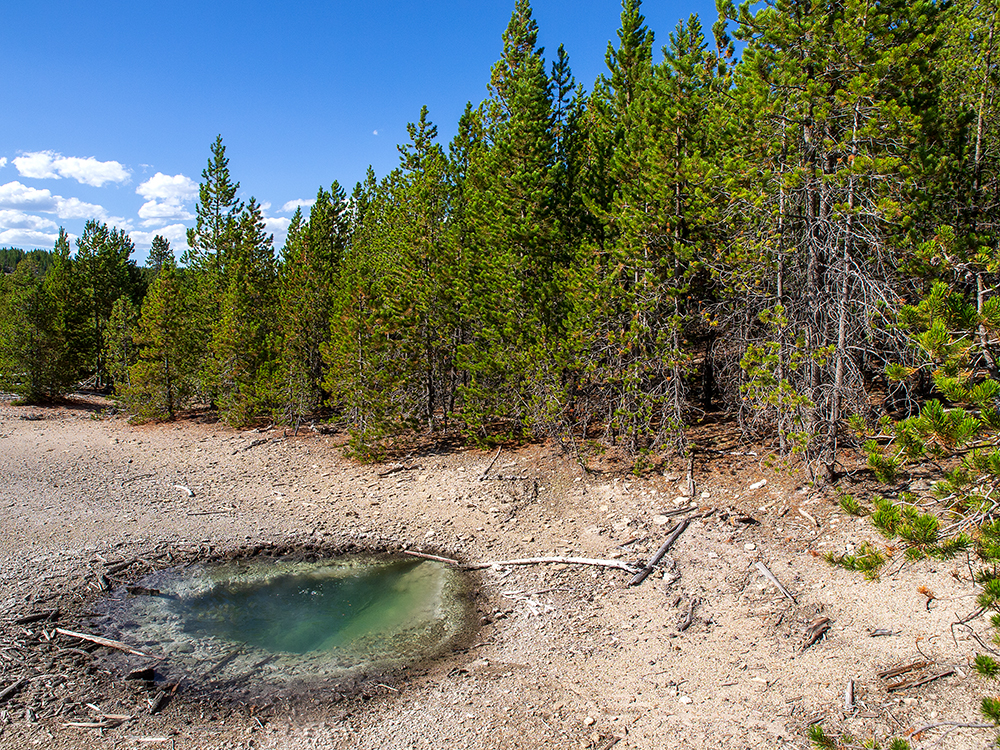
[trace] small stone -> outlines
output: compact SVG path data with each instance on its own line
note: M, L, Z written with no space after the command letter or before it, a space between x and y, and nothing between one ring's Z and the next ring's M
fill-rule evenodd
M591 716L587 716L584 720L585 721L583 723L587 726L591 726L595 723L595 719Z
M688 705L692 704L693 700L690 696L684 695L678 699L681 704Z
M657 515L652 518L654 524L660 526L667 524L670 520L669 517L662 515Z
M699 496L703 499L708 499L711 497L711 493L707 491L703 491Z
M756 544L752 543L746 543L744 546L744 550L750 552L748 551L752 551L756 550Z
M747 489L750 490L754 490L759 489L763 487L767 484L767 480L763 479L750 485Z
M708 552L706 556L710 559L717 559L719 558L719 554L715 552Z

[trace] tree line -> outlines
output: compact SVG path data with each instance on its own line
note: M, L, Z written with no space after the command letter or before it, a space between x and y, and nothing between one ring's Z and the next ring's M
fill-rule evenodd
M517 0L483 103L467 105L451 142L442 144L426 107L409 127L397 168L379 180L372 171L348 193L338 182L319 190L308 213L298 210L277 253L256 200L240 201L221 137L215 141L201 182L196 221L179 264L164 238L155 239L147 268L137 269L127 235L89 221L73 255L63 232L47 267L28 256L3 280L0 378L28 399L52 398L88 375L109 386L138 419L169 419L192 404L209 404L234 426L265 419L294 425L321 412L349 428L357 454L375 456L393 434L458 428L476 442L549 435L578 453L618 449L640 464L662 451L687 449L685 427L709 410L727 409L748 434L771 443L778 455L801 454L817 474L833 477L851 425L873 425L883 412L904 413L934 389L911 337L933 324L934 311L919 319L899 315L932 298L973 312L949 319L950 330L982 344L974 366L996 371L993 289L997 282L997 3L993 0L770 0L761 7L721 0L711 42L697 15L680 22L657 52L639 0L622 0L621 27L606 53L607 70L588 91L574 79L565 49L546 59L528 0Z

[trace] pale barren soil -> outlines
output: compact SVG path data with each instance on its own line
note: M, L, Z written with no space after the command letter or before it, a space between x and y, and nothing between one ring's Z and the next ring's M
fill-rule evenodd
M684 466L643 477L587 474L552 445L503 450L491 473L515 478L480 481L494 454L471 450L421 453L373 467L343 459L339 437L305 431L295 438L277 430L236 432L211 422L132 427L123 418L103 416L101 401L82 399L66 406L42 408L0 405L0 691L26 680L0 701L0 748L23 748L719 748L805 748L808 724L880 738L943 722L975 723L985 686L968 665L991 631L982 618L952 627L976 608L966 562L892 564L878 582L829 566L816 553L878 540L868 521L840 514L830 492L816 490L796 477L762 470L752 447L717 440L717 452L695 463L695 506L716 512L691 523L655 573L637 588L621 570L548 564L485 570L476 581L475 616L483 624L463 648L439 661L345 690L340 685L302 699L247 702L198 697L198 675L193 675L157 715L148 710L158 688L127 680L108 666L107 650L54 633L54 627L92 632L88 615L102 585L121 586L168 562L259 547L421 549L473 561L554 555L645 561L660 545L673 523L662 512L687 504ZM918 748L986 748L992 733L945 723L912 738ZM891 682L953 670L953 674L890 693ZM810 624L824 616L831 624L823 639L803 649ZM898 678L883 679L879 672L920 660L928 665ZM794 604L759 574L760 560L797 599ZM57 607L58 621L15 624L16 619ZM845 688L854 680L854 704L846 708Z

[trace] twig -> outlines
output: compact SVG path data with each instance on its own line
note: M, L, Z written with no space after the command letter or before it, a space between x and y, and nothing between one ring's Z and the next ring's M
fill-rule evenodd
M190 516L206 516L211 515L232 514L233 510L217 510L215 511L211 511L189 512L185 515Z
M154 715L161 711L177 691L179 684L176 683L171 686L167 686L166 688L159 691L155 698L151 701L149 711L150 715Z
M795 604L797 604L795 597L783 586L763 562L757 561L755 565L761 574L765 576L780 592Z
M689 602L688 609L684 617L678 626L678 631L681 632L685 631L693 623L693 614L696 600L692 598Z
M892 692L904 689L920 686L944 677L954 674L954 669L950 668L940 672L919 680L911 682L909 681L904 681L887 686L887 691Z
M891 679L911 671L918 670L930 665L930 662L926 661L918 661L910 664L882 671L877 673L877 676L882 679Z
M830 618L822 617L814 620L807 631L805 639L801 650L803 651L818 642L829 629L831 623Z
M131 654L148 658L156 658L149 654L135 649L122 642L101 637L67 630L60 628L56 628L55 632L69 637L76 638L94 643L111 648L124 651Z
M650 574L654 568L666 554L669 549L689 524L690 519L682 519L674 528L665 541L649 561L628 583L629 586L635 586L641 584Z
M6 688L2 691L0 691L0 703L4 702L8 698L15 694L20 688L28 682L28 678L22 678Z
M495 567L542 564L562 564L587 565L619 569L633 574L637 572L636 568L620 561L599 559L555 556L551 557L526 558L466 564L462 567L468 570L475 570Z
M51 621L52 620L58 619L60 612L58 608L55 608L43 611L34 613L14 619L14 623L18 625L23 625L45 620Z
M195 493L190 488L179 484L175 484L174 487L179 490L187 494L188 497L194 497Z
M496 455L493 458L493 459L479 478L480 482L481 481L485 480L490 471L498 459L502 450L502 446L498 448Z
M918 735L930 730L944 726L948 726L960 728L993 729L997 725L991 724L986 724L968 723L952 721L945 721L927 725L907 731L905 735L908 738Z
M402 553L411 556L434 561L452 564L453 565L460 565L461 563L456 560L440 556L409 550L403 550Z

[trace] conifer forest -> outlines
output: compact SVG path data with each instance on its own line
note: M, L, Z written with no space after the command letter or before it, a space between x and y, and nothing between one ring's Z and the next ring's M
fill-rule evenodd
M483 102L467 104L452 141L443 144L428 109L415 112L395 170L346 188L335 180L294 216L284 247L274 247L255 199L244 202L221 136L210 146L193 227L181 258L158 236L144 268L137 266L128 234L92 220L74 243L64 231L51 252L0 250L0 386L32 403L60 396L90 377L139 420L169 420L189 408L211 406L227 424L334 422L349 431L355 455L374 458L399 434L449 431L477 444L538 437L554 438L581 459L612 450L640 469L658 456L688 451L686 428L709 413L724 413L776 456L801 461L815 477L834 478L845 446L865 446L872 469L888 478L907 459L982 441L996 432L1000 346L999 40L997 0L771 0L753 7L720 0L718 21L691 17L654 41L638 0L623 0L620 30L607 47L606 72L591 84L575 80L567 51L540 49L529 0L517 0ZM977 474L1000 475L1000 459Z

